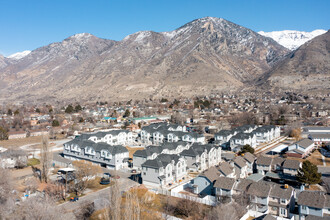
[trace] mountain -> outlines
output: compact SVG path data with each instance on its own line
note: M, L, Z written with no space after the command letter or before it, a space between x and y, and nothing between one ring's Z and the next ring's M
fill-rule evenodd
M3 86L0 90L0 100L31 100L35 101L68 100L79 100L108 99L117 100L138 99L149 97L167 97L188 96L208 94L212 92L235 90L258 78L284 57L289 51L271 39L260 35L253 31L221 18L206 17L192 21L173 31L159 33L151 31L143 31L132 34L119 41L101 39L89 34L78 34L68 38L63 41L33 50L30 54L0 70L0 82Z
M277 42L281 45L291 50L294 50L308 41L322 34L326 33L326 30L322 30L318 29L320 30L315 30L311 32L307 32L290 30L279 31L267 32L260 31L258 33L264 36L269 37L276 41Z
M31 51L27 50L24 51L15 53L7 57L8 58L15 60L18 60L28 55Z
M330 30L324 34L314 38L286 56L284 60L275 65L273 69L265 74L259 81L258 83L263 85L266 88L277 88L287 90L302 91L306 92L311 91L324 91L329 92L330 86Z

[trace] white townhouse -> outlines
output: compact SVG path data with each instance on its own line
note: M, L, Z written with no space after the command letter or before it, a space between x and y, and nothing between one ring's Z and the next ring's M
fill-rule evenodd
M96 143L102 142L106 143L110 145L127 145L132 144L133 140L133 133L127 130L112 130L110 131L105 132L89 133L84 133L77 137L77 139L84 140L88 140L92 141Z

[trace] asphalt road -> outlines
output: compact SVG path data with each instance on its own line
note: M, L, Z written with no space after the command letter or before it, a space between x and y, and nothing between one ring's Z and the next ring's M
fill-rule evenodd
M98 200L104 200L104 201L108 200L109 194L109 190L111 186L104 189L94 192L89 193L83 197L79 198L79 200L75 202L66 202L59 205L58 206L62 208L63 208L63 213L65 213L65 219L75 219L75 217L73 213L73 211L77 210L80 206L86 202L94 202ZM127 178L123 177L124 178L121 177L118 181L119 188L121 192L126 191L132 187L139 185L138 183ZM119 174L118 174L116 175L121 175Z

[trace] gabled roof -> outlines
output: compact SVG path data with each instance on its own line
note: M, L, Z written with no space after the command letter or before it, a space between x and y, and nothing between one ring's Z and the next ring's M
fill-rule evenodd
M143 167L158 168L165 167L173 161L174 161L174 166L179 161L180 157L177 155L165 154L161 154L156 157L156 158L152 160L148 160L141 165Z
M217 178L215 182L214 187L222 189L229 190L233 189L234 185L236 181L234 178L222 177L218 177L220 178Z
M293 188L290 186L289 185L287 189L283 188L285 187L277 184L274 184L272 187L270 194L271 197L274 197L282 199L286 199L286 200L290 199L293 192Z
M247 165L245 159L244 161L243 157L239 156L237 157L233 160L236 165L240 168L242 168Z
M312 140L308 139L303 139L295 143L296 144L302 147L302 148L306 148L305 149L312 145L314 142Z
M277 165L282 166L282 165L285 160L284 158L280 157L274 157L272 161L272 165Z
M200 176L206 177L208 179L213 183L220 175L220 172L213 166L206 170L201 173Z
M269 194L271 189L271 185L270 184L263 181L258 181L260 182L253 182L248 189L247 193L248 195L252 195L260 197L268 197Z
M316 208L330 208L330 196L320 191L303 191L299 194L297 202L299 206L300 205L303 205Z
M236 190L242 192L243 192L247 191L248 187L254 182L253 180L245 179L240 179L238 183L236 184L235 189Z
M286 159L283 164L283 168L296 169L298 170L300 167L301 162L297 160L287 159Z
M256 161L256 164L259 165L270 166L272 163L272 159L271 157L259 156Z
M246 152L246 154L245 152L243 158L249 162L249 163L253 163L254 162L256 157L252 154L250 152Z
M219 171L225 176L227 176L233 173L234 172L234 168L230 166L231 165L227 162L222 162L219 167Z

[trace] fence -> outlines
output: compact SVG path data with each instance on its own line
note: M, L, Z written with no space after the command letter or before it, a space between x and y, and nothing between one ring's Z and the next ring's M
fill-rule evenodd
M217 202L216 197L212 196L209 196L209 195L202 198L197 197L177 192L169 191L165 189L159 189L157 192L164 195L171 196L184 199L188 199L188 200L196 202L207 205L212 206L216 206Z

